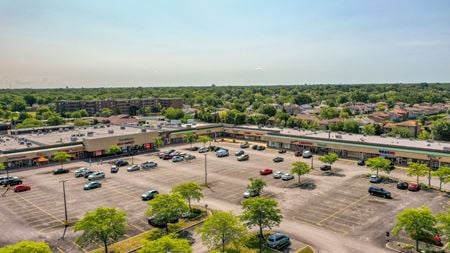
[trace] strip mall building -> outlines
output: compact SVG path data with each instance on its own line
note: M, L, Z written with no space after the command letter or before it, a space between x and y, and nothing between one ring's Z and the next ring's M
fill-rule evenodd
M161 138L165 144L175 144L184 142L184 136L191 131L196 136L207 135L217 142L224 138L231 138L240 141L253 141L266 143L268 147L286 149L296 151L309 150L317 154L335 153L344 158L363 159L371 157L380 156L390 159L399 165L405 166L411 162L419 162L428 163L431 167L436 168L443 164L450 164L450 143L431 141L423 141L399 138L337 133L322 131L315 132L290 129L262 128L254 126L237 126L221 124L206 124L193 127L179 127L175 129L146 129L127 127L127 130L108 130L109 134L96 133L92 134L89 129L84 128L83 131L74 129L59 133L63 136L69 136L73 138L75 131L80 137L66 142L61 136L61 143L40 143L38 137L31 134L24 136L20 133L1 137L6 138L24 139L35 145L28 148L2 150L0 154L0 162L11 168L16 167L31 166L50 161L53 154L58 151L65 151L71 154L73 159L79 159L96 158L104 156L111 145L117 145L125 151L130 150L136 150L143 152L154 150L154 143L157 138ZM47 138L54 139L50 132Z

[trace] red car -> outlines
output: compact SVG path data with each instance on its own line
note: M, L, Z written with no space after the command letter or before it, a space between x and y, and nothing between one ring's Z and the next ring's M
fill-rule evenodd
M419 184L415 183L409 183L408 186L408 190L411 191L419 191L421 188Z
M264 170L260 170L260 175L268 175L273 173L274 172L270 169L262 169Z
M27 185L16 185L14 188L14 192L19 192L31 190L31 187Z

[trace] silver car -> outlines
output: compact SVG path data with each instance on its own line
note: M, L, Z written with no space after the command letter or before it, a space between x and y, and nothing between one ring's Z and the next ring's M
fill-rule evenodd
M80 168L76 170L75 171L75 177L80 177L84 176L84 172L88 171L90 169L86 168Z
M142 164L141 165L142 168L145 169L150 169L155 168L159 165L155 162L151 161L148 161Z
M128 173L129 172L137 171L140 170L140 166L138 165L133 165L127 168Z
M281 177L282 180L286 181L294 179L294 176L288 173L284 173Z
M96 172L95 172L88 176L88 179L89 181L102 179L105 178L105 173L102 171L98 171Z
M172 158L172 162L180 162L184 160L185 159L181 156L175 156Z
M280 179L284 173L285 172L280 171L276 171L278 172L273 173L273 178L276 179Z

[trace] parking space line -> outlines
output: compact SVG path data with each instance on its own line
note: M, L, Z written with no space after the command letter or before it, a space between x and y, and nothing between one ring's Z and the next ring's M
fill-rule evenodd
M341 213L347 209L358 203L363 200L368 198L371 195L365 195L357 200L350 203L345 207L339 210L322 220L317 223L320 225L321 225L321 223Z
M62 223L63 225L64 223L64 222L56 217L52 214L41 208L30 201L26 199L19 194L16 196L19 196L21 199L30 204L34 207L38 209L51 217L57 221Z
M59 247L57 247L57 250L61 253L66 253Z
M73 240L72 242L77 248L82 250L84 253L88 253L89 252L75 242Z
M143 232L145 231L141 228L137 226L130 223L127 224L135 228L141 232Z

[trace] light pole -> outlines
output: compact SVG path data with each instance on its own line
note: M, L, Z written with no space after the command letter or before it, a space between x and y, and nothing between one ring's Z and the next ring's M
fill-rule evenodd
M204 170L205 168L205 186L208 187L207 178L207 155L205 152L204 157L205 155L205 161L204 159L205 163L204 166L205 164Z
M68 180L63 180L59 182L62 182L63 188L64 205L65 216L64 227L64 231L62 237L60 239L64 240L64 239L68 225L68 219L67 206L66 199L65 186L65 182Z
M311 169L315 169L313 167L313 156L311 156Z

